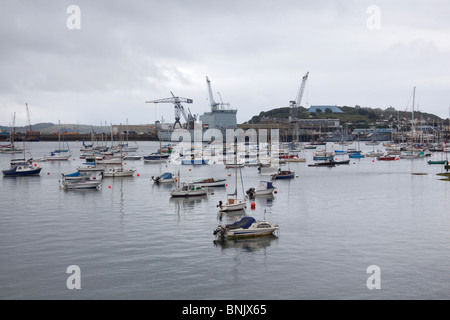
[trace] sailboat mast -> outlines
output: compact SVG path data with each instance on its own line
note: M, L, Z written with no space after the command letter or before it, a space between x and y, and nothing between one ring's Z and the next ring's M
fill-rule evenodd
M237 138L235 141L235 192L234 194L237 198Z
M416 88L415 86L413 90L413 94L412 111L412 134L413 134L412 138L412 142L415 143L415 133L416 129L415 131L414 118L414 114L415 98L415 94Z

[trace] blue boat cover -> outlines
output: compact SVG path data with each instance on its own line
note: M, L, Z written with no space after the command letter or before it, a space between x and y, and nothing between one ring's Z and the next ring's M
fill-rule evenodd
M80 176L80 172L76 171L78 172L76 172L69 174L64 175L67 177L75 177Z
M172 173L168 172L165 173L160 176L161 179L171 179L173 177Z
M252 217L243 217L242 219L232 224L226 226L230 229L236 229L241 228L246 229L250 227L256 220Z

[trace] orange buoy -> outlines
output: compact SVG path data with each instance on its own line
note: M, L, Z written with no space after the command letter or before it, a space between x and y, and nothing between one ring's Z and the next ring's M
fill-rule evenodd
M111 185L109 185L108 188L111 188Z
M252 202L251 205L251 209L255 209L255 205L256 206L254 202Z
M137 174L138 178L140 175L138 172Z

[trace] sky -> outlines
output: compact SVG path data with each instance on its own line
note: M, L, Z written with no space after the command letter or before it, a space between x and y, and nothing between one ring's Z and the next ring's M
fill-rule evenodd
M446 0L421 1L309 0L207 0L143 0L111 1L97 0L43 1L3 0L0 15L0 125L11 125L15 113L15 126L28 125L27 104L31 123L48 122L74 124L148 124L158 120L174 122L174 104L150 104L145 101L171 97L171 90L176 96L193 99L193 104L183 105L196 115L210 110L206 78L210 79L215 100L226 102L238 110L237 116L238 124L247 121L262 111L289 106L289 101L296 99L304 74L309 74L301 106L322 105L355 106L386 109L391 106L402 111L412 111L412 91L416 87L415 110L436 114L442 118L449 118L450 108L450 2Z

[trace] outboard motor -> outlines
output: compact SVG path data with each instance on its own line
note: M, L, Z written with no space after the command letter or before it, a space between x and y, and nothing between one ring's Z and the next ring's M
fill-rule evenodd
M218 205L216 206L219 207L222 209L222 204L223 204L221 200L220 200Z
M249 188L246 192L247 195L251 198L253 198L255 194L255 188L251 187L253 188Z

